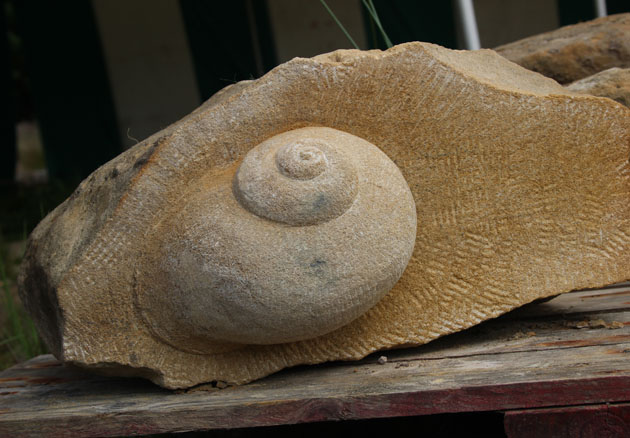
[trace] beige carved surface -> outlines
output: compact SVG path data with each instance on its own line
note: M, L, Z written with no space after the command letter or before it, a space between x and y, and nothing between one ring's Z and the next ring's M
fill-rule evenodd
M310 59L296 59L280 66L257 81L237 85L176 124L159 133L100 168L84 182L73 196L41 222L32 235L20 281L22 297L56 356L70 362L119 375L141 375L171 389L214 380L243 384L288 366L334 360L357 359L379 349L423 343L492 318L535 299L576 289L610 284L630 278L630 110L609 100L571 93L553 81L511 63L491 51L456 52L428 44L410 43L382 52L340 51ZM375 306L345 326L315 338L270 345L249 345L201 354L184 351L156 335L142 313L134 287L151 283L141 267L173 230L159 228L173 219L170 206L187 200L207 182L232 177L248 152L276 135L305 127L323 127L345 132L375 145L398 166L416 203L417 225L414 251L402 278ZM260 257L268 255L268 245L260 245Z
M355 136L329 128L311 127L287 131L272 137L248 152L236 173L231 167L220 177L201 178L185 196L173 202L162 220L146 238L153 243L136 265L135 291L138 309L154 334L176 348L193 353L214 353L240 349L245 344L276 344L307 339L328 333L349 323L364 313L383 297L401 276L413 252L416 230L416 208L411 192L399 170L377 147Z

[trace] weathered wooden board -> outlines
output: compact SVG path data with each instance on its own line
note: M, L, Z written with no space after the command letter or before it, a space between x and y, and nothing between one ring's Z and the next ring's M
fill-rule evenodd
M594 290L588 290L560 295L549 301L535 305L528 305L515 310L507 315L511 318L523 318L547 316L572 315L583 313L590 313L598 311L610 311L628 309L630 306L630 285L625 283L621 285L610 286L606 288Z
M535 304L462 333L446 337L425 346L391 351L371 356L362 361L298 367L240 387L182 392L167 391L142 380L102 377L60 365L52 356L41 356L0 374L0 436L115 436L284 424L330 420L376 418L455 412L505 410L630 401L630 290L627 286L567 294L545 303ZM381 365L376 360L385 353L389 360Z
M617 404L604 404L541 409L519 410L507 412L504 419L505 431L509 438L535 438L546 437L579 438L630 437L630 404L624 403Z

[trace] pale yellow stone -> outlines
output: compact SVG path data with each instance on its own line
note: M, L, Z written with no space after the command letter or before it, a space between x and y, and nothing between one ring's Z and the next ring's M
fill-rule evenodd
M402 345L417 345L473 325L534 300L579 288L602 286L630 278L630 110L607 99L571 93L553 81L513 64L491 51L459 52L428 44L410 43L382 52L340 51L310 59L294 59L255 81L233 86L181 121L139 144L94 172L67 201L45 218L32 234L20 279L21 296L54 354L65 361L119 375L140 375L168 388L180 388L214 380L241 384L293 365L360 358L372 352ZM415 202L416 217L415 244L408 266L397 284L369 310L337 329L317 337L267 345L212 341L206 329L177 335L181 321L169 320L173 309L148 308L149 287L175 304L186 302L164 293L160 265L169 261L158 256L201 244L203 254L213 256L203 239L177 245L193 219L182 206L199 204L212 213L215 206L203 203L205 189L230 184L247 153L275 136L305 127L322 127L350 134L379 148L400 170ZM341 220L353 207L343 211L335 206L311 224L301 212L292 227L317 228ZM283 171L307 178L320 171L317 164L310 170L281 160ZM349 192L337 198L343 206L354 193L352 171L342 177ZM409 222L403 211L382 219L384 225ZM259 259L274 253L269 242L260 238ZM226 202L239 202L226 191L215 207L227 210ZM369 250L356 255L360 259L379 258L384 254ZM231 204L243 215L252 215L256 207ZM402 190L391 205L404 206L404 185ZM391 172L378 185L389 185L397 172ZM181 266L195 266L195 256ZM257 221L270 221L254 214Z
M589 94L600 97L606 97L614 100L622 104L627 107L630 107L630 68L623 69L617 68L611 68L567 85L567 89L576 92Z
M500 46L494 49L500 54L510 60L530 70L538 72L559 82L565 84L593 75L601 71L615 67L624 68L630 68L630 13L623 13L599 18L589 21L567 26Z

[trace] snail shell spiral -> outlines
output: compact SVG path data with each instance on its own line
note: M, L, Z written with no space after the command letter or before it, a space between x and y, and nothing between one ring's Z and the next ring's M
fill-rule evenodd
M324 222L339 216L345 212L355 199L358 188L357 174L350 160L337 151L330 135L325 135L326 131L322 131L318 137L300 138L300 130L273 137L248 153L240 167L235 179L235 193L242 204L253 213L272 220L293 225L309 225Z
M308 339L328 333L349 323L367 311L383 297L401 276L411 256L415 242L416 220L415 204L408 186L396 165L374 145L356 136L332 128L312 127L292 130L272 137L248 152L238 169L230 169L221 176L211 175L189 192L180 206L154 230L152 235L161 242L158 253L146 255L137 272L136 302L145 321L155 335L179 349L197 353L215 353L238 348L242 344L274 344Z

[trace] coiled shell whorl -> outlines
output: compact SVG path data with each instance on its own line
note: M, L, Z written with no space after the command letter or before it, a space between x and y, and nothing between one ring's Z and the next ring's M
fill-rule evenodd
M312 338L330 332L356 319L380 300L401 276L412 254L416 231L415 204L410 190L396 165L374 145L356 136L331 128L311 127L292 130L272 137L248 152L238 169L232 167L220 177L207 178L189 193L181 206L155 229L153 237L161 242L158 252L147 255L138 272L136 292L138 307L154 334L180 350L202 353L220 352L237 348L239 344L274 344Z
M248 153L240 167L235 179L235 193L242 205L252 212L262 217L292 225L310 225L320 223L337 217L344 213L354 201L358 188L357 176L351 158L340 153L332 142L348 139L334 131L321 129L309 129L310 136L302 137L304 129L273 137Z

